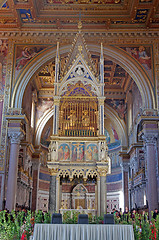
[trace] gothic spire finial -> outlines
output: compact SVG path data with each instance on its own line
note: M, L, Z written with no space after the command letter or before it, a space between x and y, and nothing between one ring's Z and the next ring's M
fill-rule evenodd
M82 28L81 13L81 10L79 13L79 18L78 27L80 33Z

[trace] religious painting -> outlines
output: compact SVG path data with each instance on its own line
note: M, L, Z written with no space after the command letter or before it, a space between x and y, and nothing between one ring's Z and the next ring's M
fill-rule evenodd
M73 142L72 145L72 161L84 161L84 148L85 150L84 145L85 143L83 142Z
M3 94L4 90L5 83L6 67L7 60L8 46L8 41L6 40L1 40L0 38L0 94Z
M38 46L40 45L24 45L26 46L22 45L24 46L17 46L16 51L16 60L15 73L15 77L17 77L17 76L23 67L36 55L45 48L46 48L46 47L42 45Z
M123 49L127 52L139 62L148 73L151 78L152 76L152 65L151 58L152 60L151 51L151 47L140 45L141 46L136 46L122 47L122 49Z
M98 159L98 148L96 144L90 144L87 146L86 155L86 159L92 161L97 161Z
M120 118L125 120L125 115L127 111L127 107L124 99L106 99L105 102L106 103L112 107L116 110Z
M118 141L119 139L116 129L112 126L112 125L111 123L111 128L115 141Z
M69 160L70 158L70 148L68 144L62 144L59 146L58 153L58 158L59 162L61 160Z
M44 99L38 99L36 110L36 121L38 121L38 118L39 120L48 109L52 108L53 104L53 100L52 99L48 100Z

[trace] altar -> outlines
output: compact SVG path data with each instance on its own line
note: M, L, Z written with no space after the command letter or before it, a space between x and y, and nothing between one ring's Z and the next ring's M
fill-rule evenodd
M134 240L134 236L133 227L132 225L117 225L111 224L113 225L97 224L35 224L33 238L33 240L119 240Z

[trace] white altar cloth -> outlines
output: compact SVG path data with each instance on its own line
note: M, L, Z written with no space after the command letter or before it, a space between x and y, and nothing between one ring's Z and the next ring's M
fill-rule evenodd
M33 240L134 240L134 234L132 225L115 225L99 224L101 225L95 224L35 224L33 236Z

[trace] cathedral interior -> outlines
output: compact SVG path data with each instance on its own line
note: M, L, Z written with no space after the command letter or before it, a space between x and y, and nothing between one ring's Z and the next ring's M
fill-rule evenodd
M0 209L20 209L24 207L29 209L56 212L62 212L73 209L95 215L101 215L106 212L111 212L113 208L124 211L125 207L139 209L144 209L150 212L159 207L159 137L158 132L159 108L159 1L155 0L14 0L0 1L0 145Z

